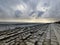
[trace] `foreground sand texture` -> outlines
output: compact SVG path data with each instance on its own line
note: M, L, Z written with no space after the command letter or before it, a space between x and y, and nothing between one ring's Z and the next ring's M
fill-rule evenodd
M36 25L24 27L16 27L16 28L3 31L0 31L0 45L60 45L60 24L38 24Z

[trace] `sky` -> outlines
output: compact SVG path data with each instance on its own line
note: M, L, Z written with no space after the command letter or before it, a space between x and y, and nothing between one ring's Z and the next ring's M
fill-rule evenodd
M51 20L56 21L60 19L60 0L0 0L0 21L7 21L5 20L9 21L13 21L11 20L18 22L51 22L53 21ZM37 21L38 20L40 21Z

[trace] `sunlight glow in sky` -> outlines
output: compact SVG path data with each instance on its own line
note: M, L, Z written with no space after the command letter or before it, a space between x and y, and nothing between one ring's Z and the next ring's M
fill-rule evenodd
M24 3L24 5L21 4L16 6L17 8L17 10L19 10L23 12L26 11L27 7Z

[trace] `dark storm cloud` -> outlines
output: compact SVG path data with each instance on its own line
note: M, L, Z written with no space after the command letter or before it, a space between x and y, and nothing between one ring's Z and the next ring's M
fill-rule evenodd
M22 12L18 10L16 10L15 13L15 17L18 18L22 15Z
M60 1L59 0L0 0L0 18L26 18L29 17L29 18L33 16L32 13L34 12L34 14L36 14L36 15L33 15L38 18L38 17L50 17L51 18L51 17L55 17L57 18L60 17L60 6L59 6L60 5ZM43 7L43 9L42 8ZM47 10L45 11L45 10ZM47 9L46 9L47 8ZM41 13L41 14L40 14Z

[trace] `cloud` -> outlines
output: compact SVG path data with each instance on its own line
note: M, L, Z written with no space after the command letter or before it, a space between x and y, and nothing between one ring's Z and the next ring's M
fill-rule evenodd
M38 0L29 0L29 1L28 0L0 0L0 18L15 18L16 15L18 15L18 14L16 14L16 12L17 10L20 10L23 14L22 14L22 17L20 16L22 18L29 16L29 14L31 10L34 10L34 8L36 8L36 6L38 2ZM35 1L35 2L34 2ZM16 15L15 15L16 14Z
M36 19L36 17L39 18L39 17L46 18L59 18L60 16L60 0L0 0L0 17L1 19L6 18L26 18L26 19L35 17Z
M15 13L15 17L17 18L21 17L22 13L20 10L16 10Z
M46 13L41 16L44 18L60 18L60 0L51 0L51 7L50 8Z

